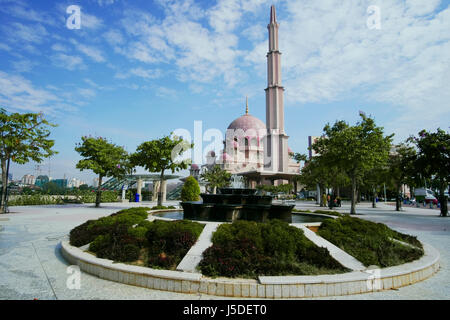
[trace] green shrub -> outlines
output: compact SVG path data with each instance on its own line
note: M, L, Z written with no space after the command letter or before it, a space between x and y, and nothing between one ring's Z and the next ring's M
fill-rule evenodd
M203 229L204 225L198 223L185 220L169 221L156 220L147 225L147 231L146 236L149 250L148 251L148 265L154 267L158 267L174 269L194 243L196 242Z
M198 201L200 198L200 188L198 182L193 176L188 176L182 188L181 193L181 200L184 201Z
M266 223L260 223L249 221L239 220L231 224L221 224L212 237L213 245L203 252L203 258L199 265L203 274L210 276L219 276L255 278L261 275L283 275L294 274L301 275L345 272L347 270L330 256L327 249L318 247L304 236L303 231L279 220L273 219Z
M8 205L11 206L18 206L39 205L45 205L64 204L63 198L60 196L55 196L36 194L32 194L34 195L20 195L16 196L10 200L8 201Z
M162 206L156 205L158 206L154 206L150 209L152 210L156 210L171 209L177 209L173 206L166 206L160 205Z
M343 216L337 219L333 219L325 220L319 228L318 234L342 249L360 261L366 266L375 265L382 267L386 267L398 265L418 259L423 255L423 249L422 245L415 237L403 234L388 228L386 225L348 216ZM411 245L405 245L392 239L401 241Z
M94 253L100 258L104 258L120 262L134 262L145 259L149 266L174 269L198 238L203 229L204 225L194 222L182 220L178 221L165 221L157 220L153 222L146 220L149 208L140 207L122 210L111 215L94 220L90 220L70 231L70 243L75 246L82 246L90 243L89 250Z
M79 247L87 244L93 241L97 236L98 235L88 229L89 225L95 220L88 220L88 221L76 227L70 231L70 235L69 236L70 240L70 244L73 246Z
M127 229L144 221L148 216L147 210L150 208L140 207L136 208L125 209L106 217L102 217L96 220L90 220L71 230L70 235L70 244L76 246L83 246L95 240L97 236L102 235L110 234L117 225L124 225Z

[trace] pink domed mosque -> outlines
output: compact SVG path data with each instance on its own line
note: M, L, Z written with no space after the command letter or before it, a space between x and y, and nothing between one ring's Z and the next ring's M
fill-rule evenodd
M249 114L247 98L245 114L231 122L227 129L223 152L217 157L208 154L207 167L217 163L224 169L231 173L245 177L249 187L253 188L258 184L272 184L277 185L291 181L294 176L299 174L300 165L293 160L292 151L288 146L288 137L285 132L284 125L284 103L283 99L284 89L281 83L281 55L278 45L278 25L276 18L275 8L272 4L270 14L270 22L268 26L269 36L269 41L267 57L268 85L266 89L266 123Z

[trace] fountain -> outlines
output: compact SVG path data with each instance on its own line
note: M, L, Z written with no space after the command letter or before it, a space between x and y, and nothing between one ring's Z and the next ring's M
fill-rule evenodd
M209 221L232 222L239 220L248 220L262 222L272 219L279 219L291 223L292 219L291 212L295 205L277 204L272 204L272 196L256 195L256 189L236 188L219 188L219 194L211 194L201 193L202 201L194 201L180 202L184 212L184 219Z

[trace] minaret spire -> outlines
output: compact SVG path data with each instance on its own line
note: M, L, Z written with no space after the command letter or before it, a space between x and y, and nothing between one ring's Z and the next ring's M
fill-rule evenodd
M248 96L246 96L246 114L248 114Z
M275 24L276 22L276 12L275 7L273 4L271 7L270 18L270 22Z
M266 166L268 170L278 172L287 172L288 168L288 154L287 141L288 137L284 131L284 98L283 100L284 91L281 80L281 53L279 49L278 34L279 24L277 23L275 6L272 5L270 11L270 21L267 27L269 35L267 59L267 70L268 74L267 79L268 85L266 89L266 127L268 131L267 136L267 140L266 151L271 161L270 165Z

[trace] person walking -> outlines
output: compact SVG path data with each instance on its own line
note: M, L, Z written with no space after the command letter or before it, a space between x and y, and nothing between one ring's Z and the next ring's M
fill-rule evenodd
M326 193L323 193L322 197L322 201L323 205L321 206L327 206L327 198Z

